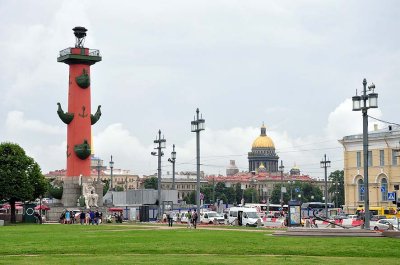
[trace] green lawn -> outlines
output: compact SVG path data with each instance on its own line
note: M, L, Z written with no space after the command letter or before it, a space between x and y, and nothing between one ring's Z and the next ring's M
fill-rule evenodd
M232 229L221 230L189 229L184 228L178 229L158 228L145 225L109 225L91 226L69 225L17 225L0 227L0 264L155 264L270 264L274 263L287 264L400 264L400 240L388 238L331 238L309 237L279 237L271 236L272 230L256 229L248 229L244 231Z

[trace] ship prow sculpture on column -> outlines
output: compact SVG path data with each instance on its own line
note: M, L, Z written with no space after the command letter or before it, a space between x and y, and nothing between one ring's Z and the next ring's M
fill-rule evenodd
M86 35L87 29L83 27L74 27L73 31L76 38L75 46L61 50L57 61L64 63L69 65L68 96L68 109L66 113L62 108L61 103L57 103L58 107L57 113L60 118L67 126L67 144L66 149L67 171L63 181L63 187L62 204L66 207L77 206L77 200L83 195L85 197L86 207L95 207L103 205L103 185L99 179L93 181L91 177L91 163L92 139L91 127L100 119L101 111L99 106L95 114L91 114L91 73L90 66L102 60L99 50L95 50L83 47Z

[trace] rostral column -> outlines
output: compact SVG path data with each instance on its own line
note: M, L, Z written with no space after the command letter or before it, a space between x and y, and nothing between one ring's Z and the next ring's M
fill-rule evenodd
M66 149L67 167L66 175L64 178L62 202L65 206L76 206L81 193L81 186L82 182L89 182L91 174L91 126L95 124L99 119L101 115L100 107L99 105L95 114L91 114L91 105L90 66L102 60L99 51L83 47L87 29L83 27L75 27L73 29L76 39L75 48L67 48L61 51L57 61L68 64L69 68L68 110L68 112L64 112L59 102L57 112L60 118L67 126L67 145ZM99 196L99 207L102 203L102 185L99 180L95 183L96 192Z

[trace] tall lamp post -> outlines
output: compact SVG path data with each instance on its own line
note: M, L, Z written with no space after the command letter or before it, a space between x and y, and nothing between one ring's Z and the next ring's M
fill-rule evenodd
M340 194L340 190L339 192L338 189L340 186L340 182L333 182L335 183L331 183L335 186L335 192L334 190L335 196L335 207L338 208L339 206L338 201L338 197L339 197L338 195Z
M156 140L154 140L155 145L156 143L156 147L153 149L157 149L157 152L151 152L151 154L158 157L158 171L157 175L158 179L158 206L157 219L160 220L161 220L162 215L161 212L161 158L163 155L162 149L166 147L166 141L163 136L163 138L161 138L161 130L159 130L158 133L158 139L156 136Z
M98 174L97 183L100 183L100 166L101 168L100 158L98 158L97 163L97 172Z
M363 123L363 141L364 179L365 186L364 199L364 208L365 214L364 229L369 230L370 228L370 222L369 199L369 190L368 167L368 116L367 112L369 108L378 108L378 94L374 93L375 85L372 83L368 88L369 95L367 93L367 81L364 77L363 84L363 92L361 96L356 95L352 97L353 107L353 111L362 111ZM366 105L368 100L368 106Z
M196 145L197 175L196 197L197 211L199 215L200 213L200 131L204 130L204 126L205 120L200 117L199 116L199 110L197 107L196 111L196 115L194 119L191 123L191 132L196 132Z
M331 166L330 165L331 161L327 160L326 155L325 153L324 158L325 159L320 162L321 166L321 168L324 168L324 173L325 173L324 177L325 183L325 189L324 193L325 201L325 217L328 218L328 209L327 205L328 197L327 178L327 168Z
M279 166L279 170L281 174L281 185L280 200L281 209L283 210L283 177L284 169L283 162L281 159L281 165Z
M172 163L173 168L172 170L173 174L172 179L172 190L175 190L175 163L176 159L175 144L173 144L173 151L171 153L171 158L168 159L168 161Z
M113 171L114 161L112 160L112 156L111 154L111 159L109 163L110 169L110 185L109 190L113 190Z
M294 181L290 181L289 179L288 183L290 186L290 196L291 200L290 198L291 202L293 200L292 191L292 185L296 182Z

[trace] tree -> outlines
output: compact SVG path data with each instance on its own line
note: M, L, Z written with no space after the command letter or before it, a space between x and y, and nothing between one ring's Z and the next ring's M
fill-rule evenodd
M108 179L102 180L103 184L104 182L103 191L103 196L107 193L110 187L110 180Z
M238 204L240 203L243 196L243 190L241 189L241 185L240 183L236 183L235 186L235 201L234 203Z
M51 198L60 199L62 198L63 190L63 182L62 180L58 180L54 178L50 179L48 179L47 190L45 196Z
M18 144L10 143L0 143L0 200L4 200L9 202L11 207L11 222L16 223L15 208L15 202L20 200L23 201L33 200L45 193L47 189L47 183L42 173L38 164L31 157L27 156L23 148L21 148Z
M195 191L190 192L188 195L187 194L184 198L184 202L185 200L187 204L196 204L195 193Z
M333 195L332 196L332 201L335 201L335 204L339 207L340 207L345 204L344 189L344 171L342 170L337 170L335 171L330 173L329 177L327 178L335 185L333 185L328 189L328 193Z
M145 189L156 189L157 191L158 187L158 180L157 178L153 176L153 177L148 178L144 181L144 185Z
M258 203L259 201L259 200L256 189L252 188L248 188L244 190L244 199L245 203Z
M226 203L236 203L235 190L233 187L229 187L227 188L226 189L226 193L225 191L227 201L226 202L224 201Z
M289 183L275 185L271 195L270 202L272 203L279 204L280 202L281 190L281 186L286 187L286 191L283 195L284 204L286 204L290 201L291 197L291 192L294 200L300 200L303 202L318 201L322 201L322 192L315 184L308 182L302 182L296 181L295 183L290 185ZM299 192L296 192L296 188L298 188ZM299 193L301 196L300 198L298 197Z
M203 195L204 193L204 203L212 203L212 201L213 197L212 199L213 186L210 184L208 184L202 187L200 187L200 191Z

